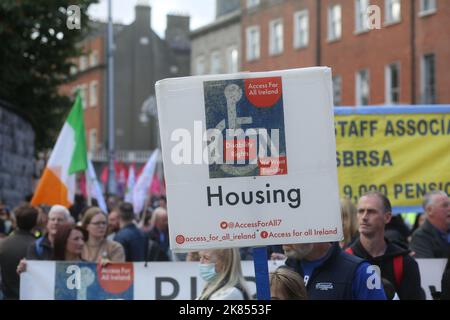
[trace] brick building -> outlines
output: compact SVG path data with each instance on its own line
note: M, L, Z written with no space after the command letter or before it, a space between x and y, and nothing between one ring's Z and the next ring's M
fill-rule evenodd
M450 2L441 0L242 0L241 32L242 40L242 70L260 71L322 65L332 67L333 71L335 105L362 105L450 103L450 78L447 74L450 70L450 36L443 28L450 26ZM380 29L374 29L378 21Z
M154 83L162 78L187 76L190 72L189 16L168 15L165 39L161 39L151 28L151 7L147 5L148 1L144 0L135 5L135 20L129 25L114 25L114 96L115 118L114 128L116 155L116 160L128 162L146 162L151 151L159 145L159 135L154 107L150 102L154 100ZM60 88L61 93L73 96L76 90L80 89L83 100L86 130L87 146L92 155L92 159L97 162L105 162L107 158L108 137L107 82L107 24L94 21L91 34L80 44L86 53L74 62L77 67L73 69L67 83Z
M209 74L234 73L240 71L241 41L240 8L240 0L216 0L216 17L215 21L191 32L190 36L191 42L191 74L196 75Z

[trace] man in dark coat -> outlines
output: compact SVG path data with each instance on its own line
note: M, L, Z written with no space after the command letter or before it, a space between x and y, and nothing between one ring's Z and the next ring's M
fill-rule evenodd
M20 280L19 276L16 272L20 260L26 256L27 248L33 243L35 239L31 231L36 224L38 215L38 212L35 208L25 205L16 209L14 212L16 216L17 225L17 229L10 235L0 243L0 264L2 283L1 288L5 299L12 299L16 300L19 299Z
M144 232L137 228L134 222L134 212L133 207L131 203L125 202L119 205L119 209L120 229L114 237L114 241L119 242L123 246L125 253L125 258L127 262L132 262L145 261L146 259L148 247L148 239Z
M415 258L447 258L450 251L449 237L450 219L450 204L449 199L446 193L442 191L434 191L425 195L423 203L424 212L426 213L426 220L422 226L413 233L410 247L415 253Z

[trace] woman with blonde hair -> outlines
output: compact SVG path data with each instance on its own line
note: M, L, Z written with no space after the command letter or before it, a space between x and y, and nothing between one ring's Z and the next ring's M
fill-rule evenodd
M278 267L275 271L270 273L269 276L270 284L271 300L307 300L307 293L303 278L296 272L288 268L284 267Z
M205 250L199 252L200 258L200 264L199 266L200 276L207 282L198 300L247 300L251 298L246 287L245 280L242 273L239 251L238 249L234 248L232 249L227 249Z
M108 227L107 217L99 207L91 207L84 212L82 223L82 228L88 232L88 238L83 248L82 257L86 261L107 263L106 262L125 262L125 256L124 249L120 243L106 239L107 225Z
M350 199L345 198L340 200L340 205L342 218L343 226L344 239L340 243L341 248L345 249L357 238L358 232L358 227L356 215L357 214L357 210L356 206L352 203Z

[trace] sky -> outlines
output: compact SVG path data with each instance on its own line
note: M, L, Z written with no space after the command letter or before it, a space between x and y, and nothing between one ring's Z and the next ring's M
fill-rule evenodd
M166 25L166 14L177 14L190 15L190 29L194 30L213 21L215 16L215 0L112 0L113 21L118 23L129 24L133 22L135 14L133 9L138 1L149 3L152 8L151 18L152 24L152 28L160 37L164 37ZM100 0L98 4L91 5L88 11L92 18L96 20L107 21L108 11L108 0Z

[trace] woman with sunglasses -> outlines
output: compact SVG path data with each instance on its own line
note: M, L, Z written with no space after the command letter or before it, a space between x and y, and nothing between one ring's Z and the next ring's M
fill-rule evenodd
M90 207L84 214L82 222L82 228L86 230L88 234L88 238L83 248L82 257L86 261L106 263L109 262L125 262L125 255L123 247L120 243L106 239L107 227L108 223L106 214L98 207Z

